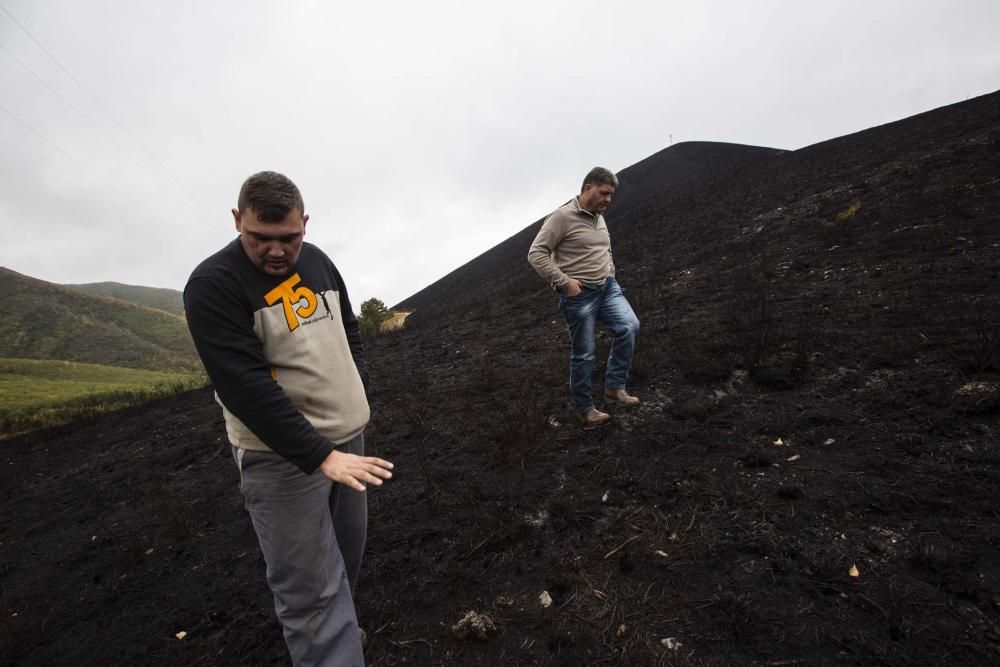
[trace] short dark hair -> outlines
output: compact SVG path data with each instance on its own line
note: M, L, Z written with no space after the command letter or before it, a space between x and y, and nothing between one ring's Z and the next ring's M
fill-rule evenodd
M298 188L288 177L274 171L262 171L247 178L241 187L238 199L238 209L241 214L249 207L256 214L261 222L278 222L284 219L292 209L298 209L300 213L304 213L304 205L302 196Z
M619 184L618 178L614 173L607 169L602 167L594 167L586 176L581 187L581 193L587 184L606 184L611 186L617 188Z

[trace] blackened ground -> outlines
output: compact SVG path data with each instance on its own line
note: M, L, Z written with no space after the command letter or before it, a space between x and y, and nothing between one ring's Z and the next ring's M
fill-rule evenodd
M632 384L643 406L613 411L612 424L588 432L575 425L567 400L566 335L552 295L524 265L529 231L421 292L406 330L370 341L373 420L367 434L368 450L396 462L396 479L370 494L370 535L358 604L371 641L367 660L374 665L943 664L984 664L1000 662L1000 226L1000 95L995 94L794 152L682 143L623 172L623 196L608 213L621 281L644 324ZM254 535L243 509L218 407L204 390L1 445L0 462L0 662L7 664L283 664L287 662ZM484 639L454 637L449 629L471 611L491 616Z

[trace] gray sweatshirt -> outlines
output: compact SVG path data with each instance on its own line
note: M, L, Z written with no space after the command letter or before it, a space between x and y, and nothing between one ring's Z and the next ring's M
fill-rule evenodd
M371 415L365 392L366 371L360 330L342 278L330 259L315 246L304 242L295 268L288 276L274 277L259 270L249 261L238 238L194 269L184 292L185 311L192 337L222 406L230 443L243 449L276 451L310 475L336 446L349 441L363 431Z
M528 263L556 289L562 289L572 278L589 285L603 285L607 278L616 275L612 257L609 231L602 215L595 215L581 208L575 197L550 215L543 223L528 253Z

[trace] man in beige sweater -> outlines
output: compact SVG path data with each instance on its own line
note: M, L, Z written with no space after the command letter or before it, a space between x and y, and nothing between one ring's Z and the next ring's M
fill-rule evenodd
M627 393L626 387L640 323L616 281L609 234L603 215L618 185L618 178L608 169L596 166L585 177L580 194L556 210L545 220L528 253L529 264L559 292L559 307L567 324L571 343L570 366L570 387L574 405L582 422L589 426L606 423L611 417L595 408L592 386L592 376L596 353L595 328L599 322L614 335L605 378L604 402L627 406L639 405L639 399Z

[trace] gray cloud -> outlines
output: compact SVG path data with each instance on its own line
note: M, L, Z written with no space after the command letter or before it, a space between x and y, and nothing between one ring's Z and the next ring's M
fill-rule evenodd
M371 295L395 303L540 217L573 194L584 171L599 163L618 170L666 146L670 140L713 140L797 148L1000 88L1000 53L993 44L1000 28L1000 4L992 1L843 3L514 2L487 8L461 2L377 3L346 7L338 3L55 1L8 0L4 6L101 104L96 104L1 11L0 42L86 116L86 122L12 58L0 51L0 103L87 167L89 172L0 111L0 221L6 233L0 265L60 283L106 280L179 288L193 266L233 236L229 212L243 177L262 168L283 171L300 183L311 218L308 238L328 251L344 272L356 305Z

